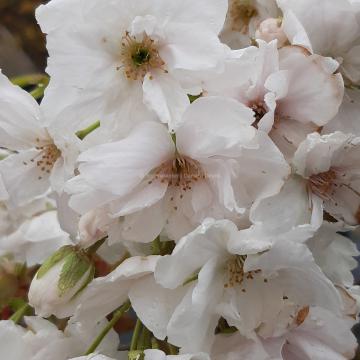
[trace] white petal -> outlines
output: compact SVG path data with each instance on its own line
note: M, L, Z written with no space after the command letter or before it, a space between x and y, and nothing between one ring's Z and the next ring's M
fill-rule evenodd
M207 219L195 230L181 239L176 246L172 254L162 257L159 261L155 271L155 278L158 283L167 288L174 289L182 284L211 258L216 257L226 254L226 248L229 235L237 230L236 225L226 220L216 221L211 219Z
M129 298L134 309L137 315L145 326L160 340L164 340L167 335L166 331L168 324L175 309L188 289L185 287L179 287L178 289L172 290L166 289L157 284L152 277L145 277L147 278L140 279L133 285L129 292Z
M181 154L185 154L192 158L199 159L216 155L221 156L231 156L238 155L242 146L247 146L255 135L256 131L251 125L253 121L253 114L251 110L242 104L232 99L217 97L205 97L200 98L190 105L184 115L183 124L177 131L177 147Z
M79 305L73 318L73 321L78 321L84 324L91 324L102 319L108 314L120 306L126 301L130 288L135 280L153 272L158 258L157 256L151 256L149 257L132 257L126 260L107 276L94 279L76 299Z
M177 81L168 74L163 74L159 71L154 73L149 73L145 76L143 84L144 98L144 102L146 106L157 114L162 122L168 124L170 130L176 130L180 125L182 116L186 109L190 103L185 90L180 87Z
M79 168L81 176L96 189L111 192L119 196L127 195L130 191L134 189L150 171L167 160L173 155L174 149L174 145L166 128L162 125L150 122L144 122L137 127L128 137L123 140L113 143L106 144L95 147L81 154L79 158L80 164Z
M0 106L1 110L0 115L0 139L2 146L14 150L26 149L35 146L36 138L43 139L49 138L44 128L42 128L42 116L40 112L39 106L32 96L17 86L15 86L0 72Z

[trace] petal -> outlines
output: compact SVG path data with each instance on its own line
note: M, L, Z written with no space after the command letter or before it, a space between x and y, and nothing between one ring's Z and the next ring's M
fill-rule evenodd
M357 89L346 89L344 100L340 108L338 113L335 118L325 125L322 131L322 134L329 134L336 131L341 131L344 133L351 133L357 136L360 136L360 122L358 116L360 109L360 91Z
M157 284L152 277L145 277L147 278L140 279L133 285L129 292L129 298L134 309L137 315L145 326L160 340L164 340L167 335L167 326L173 313L187 290L187 287L179 287L178 289L172 290L166 289Z
M149 73L145 76L143 84L144 98L144 102L146 106L157 114L162 122L168 124L170 130L176 130L180 125L182 116L186 109L190 103L185 90L181 88L177 81L168 74L163 74L159 71L153 74Z
M216 33L205 27L199 25L195 23L191 24L169 23L166 27L166 44L159 49L159 53L161 57L165 62L170 71L179 70L200 71L215 68L224 61L227 49L220 41Z
M274 242L289 239L293 241L305 241L310 238L321 225L323 217L322 201L314 199L314 202L309 204L309 198L306 185L301 179L291 177L286 182L279 193L271 197L264 199L251 209L250 215L250 219L254 225L248 229L240 231L241 236L248 241L253 241L256 239L262 239L265 241ZM277 214L276 218L272 214Z
M45 193L50 188L49 174L41 170L41 168L35 163L40 154L38 150L28 150L9 156L0 162L0 172L6 189L10 197L9 201L17 205L22 205Z
M302 26L308 37L315 53L324 55L327 54L336 55L344 48L351 44L358 35L359 31L359 27L353 10L349 1L345 0L340 0L335 2L327 0L321 0L314 3L310 0L299 2L295 0L278 0L278 5L285 14L285 19L287 15L287 11L293 12L293 17L286 22L287 25L284 29L290 40L297 40L294 44L308 46L300 40L307 40L300 37L293 38L297 35L298 27L292 26L295 17ZM310 6L312 10L310 14L308 10ZM341 21L346 18L346 22Z
M120 141L112 143L100 145L82 153L79 157L80 164L79 168L81 176L96 189L111 192L119 196L125 196L136 187L149 172L173 156L174 149L174 145L166 128L162 125L150 122L144 122L134 129L129 136Z
M2 146L14 150L20 150L29 148L34 146L37 138L41 139L48 138L46 131L42 126L42 116L40 112L39 106L32 96L19 87L12 84L0 70L0 106L1 110L0 117L0 139Z
M289 298L296 299L296 303L301 306L321 306L337 314L341 313L343 306L342 301L335 287L316 264L310 251L304 244L284 240L275 243L269 251L257 257L248 257L244 267L245 271L260 269L262 270L262 276L272 276L272 274L279 273L276 279L286 291ZM297 284L293 287L291 284Z
M277 111L280 116L290 118L305 123L312 122L320 126L324 125L332 119L337 113L342 102L344 90L344 86L342 78L340 74L334 74L329 71L326 58L316 55L309 56L297 48L291 47L280 49L280 70L288 70L288 81L290 84L287 95L278 101Z
M159 261L155 271L155 278L158 283L167 288L174 289L182 284L199 269L211 258L220 256L226 254L226 247L229 235L237 230L236 225L231 222L226 220L216 221L211 219L207 219L195 230L181 239L176 246L172 254L162 257Z
M217 97L206 97L200 98L190 105L184 115L183 124L176 133L177 147L180 153L185 154L192 158L197 159L218 155L219 156L231 156L238 155L242 146L247 146L255 135L256 131L251 125L254 120L252 111L242 104L232 99Z
M158 258L157 256L151 256L149 257L132 257L126 260L107 276L94 279L77 298L78 307L72 320L91 325L104 318L108 314L123 304L128 296L129 291L135 280L153 272Z

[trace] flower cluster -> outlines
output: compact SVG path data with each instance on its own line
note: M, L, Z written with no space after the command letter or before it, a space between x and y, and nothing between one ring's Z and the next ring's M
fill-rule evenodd
M353 359L357 345L351 331L360 310L360 293L351 272L356 266L357 247L342 233L360 226L360 1L354 0L53 0L37 9L36 18L47 38L49 83L40 102L0 73L0 306L6 309L15 297L28 299L9 319L0 321L0 358L16 360L118 359L177 360L321 360ZM118 352L118 338L112 327L131 307L138 317L129 348Z

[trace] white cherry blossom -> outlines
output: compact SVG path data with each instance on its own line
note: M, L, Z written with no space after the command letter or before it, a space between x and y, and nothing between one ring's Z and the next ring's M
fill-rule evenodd
M86 1L78 0L71 2L64 0L54 0L37 9L37 18L43 31L47 34L47 47L50 54L47 71L51 77L49 99L69 90L74 93L73 102L80 109L85 107L85 113L117 113L117 121L122 121L127 128L133 122L154 118L154 113L173 129L177 127L182 114L190 102L182 82L198 71L216 69L221 65L227 49L217 38L224 22L227 8L227 0L203 0L194 4L189 1L172 1L158 0L150 2L142 0L134 0L130 7L127 0ZM64 61L72 66L63 67ZM61 21L65 16L67 21Z
M310 54L307 50L293 46L288 46L278 50L276 40L269 43L258 40L259 48L255 52L253 48L245 49L237 61L241 64L245 64L243 58L252 62L247 71L238 76L239 68L232 65L236 60L226 61L225 73L218 76L217 80L222 84L221 78L231 79L226 82L226 87L222 86L220 92L237 100L254 110L255 120L253 125L267 133L286 156L291 158L298 145L305 138L308 133L319 130L336 116L343 99L344 86L341 74L334 74L338 66L337 62L332 59ZM203 85L209 94L219 93L217 82L213 80Z
M167 129L160 124L149 122L142 123L124 140L95 147L79 155L79 175L69 182L67 191L71 193L70 206L82 214L107 204L111 217L124 217L122 224L122 239L143 242L151 241L165 228L166 235L175 240L193 229L207 216L222 216L230 212L242 214L255 203L278 192L289 172L289 168L282 155L265 133L256 131L251 125L253 118L251 110L234 100L217 97L205 97L194 102L184 114L183 124L176 133L176 145Z
M8 201L17 206L22 205L48 192L50 188L50 182L54 191L61 191L65 180L73 174L74 168L74 163L79 152L79 145L80 139L66 127L68 124L62 126L58 124L49 124L43 115L41 109L35 100L27 92L12 84L4 75L0 73L0 138L2 146L15 152L0 162L0 174L9 197Z
M254 338L256 330L276 325L278 315L290 300L300 309L305 306L320 305L340 314L342 306L341 300L335 288L316 265L310 252L304 245L289 241L281 241L273 245L261 239L250 241L242 238L235 225L227 220L217 221L208 219L198 229L181 239L172 254L159 259L155 271L155 280L164 288L185 290L183 284L187 284L186 294L178 305L173 302L176 307L167 322L163 320L169 341L181 347L183 351L209 351L214 339L214 331L221 316L225 318L230 326L235 326L244 335L250 338ZM154 326L156 317L151 315L149 305L152 301L149 294L143 301L143 311L146 315L143 320L150 330ZM155 292L159 303L161 290L158 286ZM164 301L171 302L165 290ZM198 273L197 277L192 277Z
M350 225L356 225L360 223L360 184L358 174L358 162L360 147L360 138L350 134L344 134L340 132L336 132L328 135L321 135L317 133L312 133L301 143L294 156L293 165L296 173L302 176L307 182L310 196L314 199L319 198L323 201L325 211L335 218Z

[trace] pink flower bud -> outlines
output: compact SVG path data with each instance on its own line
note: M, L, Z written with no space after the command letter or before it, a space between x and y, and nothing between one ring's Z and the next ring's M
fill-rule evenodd
M276 39L278 40L278 46L279 48L283 46L287 41L288 40L281 26L281 22L277 19L273 18L269 18L265 20L261 22L261 23L256 31L255 35L257 39L261 39L267 42L269 42Z

